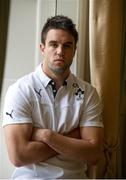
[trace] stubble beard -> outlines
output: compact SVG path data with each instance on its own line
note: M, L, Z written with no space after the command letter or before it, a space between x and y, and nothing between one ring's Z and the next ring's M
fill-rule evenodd
M66 71L70 68L71 64L65 64L65 65L61 67L50 64L49 66L50 70L57 74L61 74L60 75L64 73L66 72L64 71Z

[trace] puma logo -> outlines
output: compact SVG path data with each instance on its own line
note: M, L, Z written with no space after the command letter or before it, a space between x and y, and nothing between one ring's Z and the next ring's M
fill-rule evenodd
M41 94L41 90L42 90L41 88L38 92L34 87L35 92L41 97L42 97Z
M6 115L9 115L13 120L12 112L13 114L13 110L12 109L11 113L6 112Z

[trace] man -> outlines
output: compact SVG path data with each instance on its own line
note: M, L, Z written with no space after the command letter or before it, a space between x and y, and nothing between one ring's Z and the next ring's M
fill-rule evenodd
M93 87L88 83L81 80L70 72L70 67L76 50L76 46L78 39L78 34L72 20L64 16L55 16L48 19L44 26L42 31L40 48L43 58L43 63L38 66L34 72L20 79L8 89L5 100L4 117L3 125L4 127L8 151L11 162L17 167L14 172L12 178L19 179L38 178L42 179L73 178L85 178L85 164L90 163L95 163L99 160L102 148L103 130L103 124L101 120L101 104L97 93L94 87Z

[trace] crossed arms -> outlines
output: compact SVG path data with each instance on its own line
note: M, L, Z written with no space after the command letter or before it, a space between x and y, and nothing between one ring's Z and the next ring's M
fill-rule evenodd
M63 155L69 158L77 161L81 161L91 163L96 163L99 159L101 155L102 151L103 137L103 128L93 127L83 127L79 128L79 127L64 135L55 132L49 129L45 129L33 128L33 124L16 124L14 125L9 125L5 126L5 134L8 151L10 159L13 164L18 167L29 164L41 162L46 160L59 154Z

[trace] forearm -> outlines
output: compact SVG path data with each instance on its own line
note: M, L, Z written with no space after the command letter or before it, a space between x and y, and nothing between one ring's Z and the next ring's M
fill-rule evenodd
M33 163L33 162L35 163L44 161L60 153L58 153L58 152L53 149L55 148L52 148L47 144L41 141L40 140L38 134L39 136L39 132L43 129L35 128L34 129L33 134L31 140L32 141L29 141L25 146L24 144L25 149L21 151L23 152L25 151L25 153L23 153L22 159L22 163L26 164L27 163ZM79 129L77 128L73 130L64 136L70 137L73 137L80 138L80 136Z
M95 162L95 161L100 154L99 146L98 149L95 144L92 142L82 139L78 139L64 136L54 132L52 133L51 131L51 135L47 137L48 136L44 137L44 139L42 141L49 145L49 146L60 154L61 154L67 157L78 161Z
M24 144L21 151L21 147L20 150L20 151L18 155L19 159L19 166L21 166L33 163L38 163L44 161L45 161L50 158L56 155L57 153L57 152L46 144L42 142L29 141L28 143Z
M21 150L23 151L20 152L24 152L25 150L25 153L23 153L22 162L23 163L31 163L36 162L36 163L41 161L41 162L46 160L60 153L58 153L58 152L53 149L55 148L50 148L52 147L42 141L42 133L40 132L44 132L44 129L36 128L34 128L31 139L32 140L28 142L27 145L21 146L26 148ZM79 128L75 128L77 129L74 129L68 133L63 136L69 137L80 138L80 133Z
M32 124L25 124L19 125L21 124L16 124L14 125L9 125L4 128L5 132L5 135L7 146L9 157L12 163L16 166L21 166L29 164L36 163L47 160L48 159L56 155L57 153L46 144L42 142L35 142L32 138L33 129Z
M92 132L93 135L89 138L87 135L88 138L84 138L83 133L81 135L82 135L82 139L81 139L80 132L80 128L77 128L66 134L63 135L52 131L53 130L47 129L36 129L33 139L37 141L43 142L45 143L58 153L63 155L69 158L79 161L85 161L89 162L94 163L99 159L101 152L102 137L102 133L97 129L97 131L88 130L86 131Z
M46 144L41 142L28 141L30 142L25 143L20 146L18 146L15 150L13 147L13 153L10 149L9 151L10 159L13 164L18 167L21 166L23 166L29 164L38 163L44 161L45 161L50 158L56 155L58 153L56 152L50 147Z

